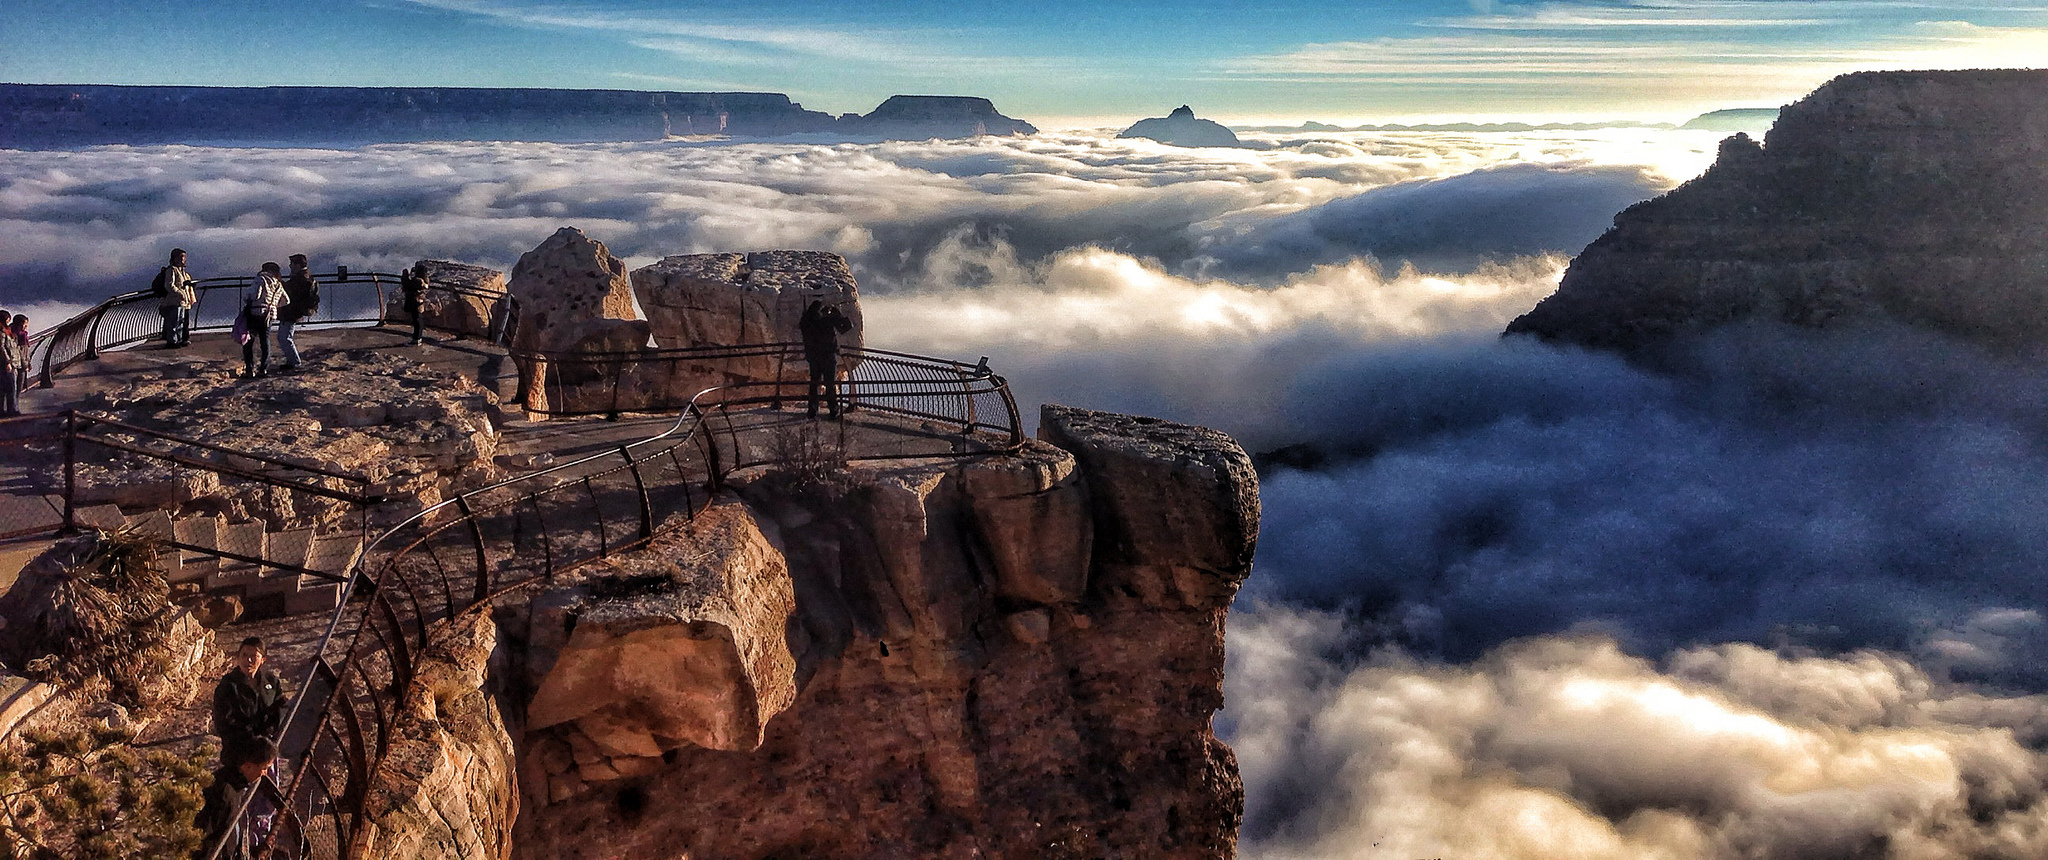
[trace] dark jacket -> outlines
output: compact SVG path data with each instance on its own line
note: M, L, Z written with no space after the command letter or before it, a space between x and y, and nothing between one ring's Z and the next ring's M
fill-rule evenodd
M837 354L837 339L839 334L849 332L853 324L836 306L827 304L821 300L814 300L806 309L800 318L798 326L806 358L813 363L835 359Z
M261 669L254 680L237 667L222 677L215 690L212 711L214 733L222 739L224 745L256 737L278 740L289 698L281 681L276 674L267 669Z
M428 279L424 275L416 276L409 270L401 273L401 293L407 310L415 313L419 311L423 304L424 296L428 288Z
M201 848L192 856L202 859L225 834L229 845L217 856L223 860L251 860L267 837L274 822L276 804L274 799L260 796L251 801L238 823L232 817L235 808L252 787L235 767L222 767L215 770L213 781L203 793L203 806L194 824L205 834Z
M283 321L294 322L310 317L317 311L320 300L317 283L309 273L301 271L293 273L284 283L286 299L279 311L278 318Z

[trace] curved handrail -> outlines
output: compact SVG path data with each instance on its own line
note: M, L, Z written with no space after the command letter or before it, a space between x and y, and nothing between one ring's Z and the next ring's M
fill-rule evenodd
M100 352L147 341L162 331L162 318L158 311L160 298L148 289L115 295L61 323L31 335L29 363L41 387L54 387L56 374L78 361L96 358ZM386 322L391 288L398 284L398 275L380 272L337 271L312 275L321 290L321 309L299 325L309 329L367 323L378 326ZM197 298L191 312L190 331L229 331L255 276L226 276L195 280ZM483 314L486 331L461 333L494 335L505 328L517 313L516 301L506 292L479 290L458 285L433 283L428 289L487 304Z

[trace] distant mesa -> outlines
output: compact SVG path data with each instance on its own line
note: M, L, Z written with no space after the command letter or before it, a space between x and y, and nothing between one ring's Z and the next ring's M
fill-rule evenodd
M844 131L876 133L894 139L956 138L990 135L1028 135L1038 133L1030 123L1000 114L989 99L977 97L921 95L893 95L866 116L844 115L840 119Z
M1230 129L1213 121L1196 117L1190 106L1182 105L1165 117L1154 117L1141 120L1118 135L1118 139L1143 138L1171 145L1187 147L1240 147L1244 145Z
M985 134L1032 134L1031 124L999 114L987 99L955 96L893 96L870 114L837 116L804 108L782 93L420 87L208 87L0 84L0 148L43 148L119 144L236 144L347 145L452 140L574 142L613 142L699 135L747 137L842 133L890 137L964 137Z
M1863 320L1882 320L1940 331L1995 349L2038 349L2048 344L2048 134L2048 71L1975 70L1928 72L1867 72L1841 76L1783 110L1762 144L1741 133L1723 140L1717 161L1704 174L1660 197L1631 206L1615 217L1614 227L1577 255L1552 296L1509 325L1507 332L1641 355L1680 335L1749 320L1828 328Z
M1682 130L1701 130L1725 132L1739 132L1760 134L1768 130L1776 121L1780 112L1780 108L1741 108L1714 111L1698 116L1678 127Z

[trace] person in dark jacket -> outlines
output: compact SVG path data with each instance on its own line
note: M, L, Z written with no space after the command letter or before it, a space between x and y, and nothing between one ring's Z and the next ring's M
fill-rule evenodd
M6 374L0 380L0 416L12 416L21 414L19 407L20 380L28 362L28 353L12 335L11 330L0 338L0 373ZM6 318L6 311L0 309L0 318Z
M213 781L203 793L203 806L195 822L204 835L201 846L193 856L197 858L216 856L222 860L263 860L272 856L266 845L276 821L276 812L280 805L274 786L265 779L279 756L275 742L259 739L224 745L222 751L223 764L215 771ZM218 855L210 854L224 839L227 844ZM235 814L246 796L249 800L239 816Z
M307 258L304 254L294 254L289 257L290 275L283 283L285 298L277 314L276 338L283 360L280 370L289 372L297 369L300 364L300 354L295 343L295 327L299 322L312 316L319 303L318 285L310 273Z
M198 296L194 280L186 270L187 254L184 249L173 249L169 258L169 264L161 269L152 283L152 291L159 299L159 309L163 322L162 335L166 348L189 347L190 333L190 316Z
M423 341L423 320L424 298L429 286L425 263L416 263L410 270L401 274L401 290L405 309L411 320L412 329L410 345L420 345Z
M275 673L264 668L264 642L256 636L244 639L232 656L233 667L218 683L213 697L212 716L214 733L222 739L224 749L260 739L276 742L279 738L289 698L282 682Z
M821 393L827 398L829 414L837 417L841 411L838 383L838 336L851 330L853 324L837 307L819 298L811 301L801 316L798 326L809 374L807 389L808 416L816 417Z

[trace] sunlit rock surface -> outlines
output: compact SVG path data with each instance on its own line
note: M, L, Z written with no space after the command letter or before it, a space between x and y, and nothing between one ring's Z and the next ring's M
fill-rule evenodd
M1615 227L1579 254L1556 292L1506 329L1559 341L1638 352L1652 349L1677 334L1750 319L1821 327L1877 317L1940 330L1995 347L2039 346L2048 331L2048 72L2040 71L1862 72L1839 78L1783 110L1762 146L1740 134L1723 142L1717 163L1700 177L1663 196L1631 207L1615 217Z

